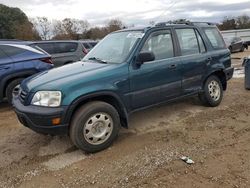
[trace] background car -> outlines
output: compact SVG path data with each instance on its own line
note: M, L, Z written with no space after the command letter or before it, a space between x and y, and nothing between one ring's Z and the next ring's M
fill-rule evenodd
M24 79L32 75L42 71L47 70L53 67L53 64L51 60L51 56L47 53L41 49L37 48L33 48L29 46L18 44L4 44L0 43L0 102L6 98L10 104L12 100L12 93L22 81Z
M51 55L52 59L53 62L56 67L60 66L74 62L81 60L94 46L97 43L93 41L84 41L64 40L59 40L55 41L42 41L32 42L28 45L33 47L37 46L44 50Z
M79 41L83 43L82 44L87 50L87 54L98 42L99 41L87 40L81 40Z
M231 53L234 52L242 52L246 49L248 49L248 46L246 42L244 41L239 37L224 37L225 42L227 46Z

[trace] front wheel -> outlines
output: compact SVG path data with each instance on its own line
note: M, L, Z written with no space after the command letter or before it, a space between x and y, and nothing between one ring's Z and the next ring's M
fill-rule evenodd
M117 136L120 128L120 120L119 115L116 109L111 105L104 102L96 101L94 102L90 102L79 108L75 114L73 118L72 122L70 126L70 137L73 143L79 148L87 152L94 153L102 150L110 146Z
M213 107L217 106L221 103L223 96L223 88L220 80L217 76L213 75L209 77L208 78L204 85L204 92L200 94L199 93L199 97L201 101L204 105Z
M7 87L6 90L6 94L7 100L9 104L13 104L12 103L13 94L16 93L14 94L18 93L20 84L24 78L20 78L16 79L10 82Z

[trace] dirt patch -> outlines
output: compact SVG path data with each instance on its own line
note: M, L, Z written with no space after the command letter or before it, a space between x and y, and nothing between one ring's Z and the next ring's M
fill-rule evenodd
M112 146L104 151L94 154L86 154L76 149L67 136L48 136L40 135L22 126L17 120L11 108L6 104L1 104L0 111L0 187L129 187L184 187L190 188L197 187L250 187L250 181L250 135L250 92L244 89L244 78L234 78L229 82L228 89L220 106L215 108L203 107L195 96L191 98L135 113L131 117L129 130L123 129L118 138ZM196 164L188 165L179 159L181 155L189 156ZM237 65L235 59L233 65Z

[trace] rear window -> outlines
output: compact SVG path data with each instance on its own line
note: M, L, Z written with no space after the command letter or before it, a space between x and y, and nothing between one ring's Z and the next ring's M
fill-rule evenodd
M220 49L225 48L225 45L222 37L219 32L217 28L205 28L204 30L212 46L216 49Z
M77 49L78 44L73 42L57 42L59 43L54 43L55 53L62 53L75 52Z

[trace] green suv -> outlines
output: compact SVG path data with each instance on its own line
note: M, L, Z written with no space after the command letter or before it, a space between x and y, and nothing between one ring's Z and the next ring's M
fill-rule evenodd
M225 44L216 26L210 23L188 23L174 24L160 23L152 27L127 29L111 33L101 41L79 62L50 70L24 80L21 85L19 93L13 97L13 102L17 116L22 124L39 133L50 134L68 134L75 145L79 148L88 152L97 152L110 146L117 136L121 126L127 128L129 115L135 111L188 96L197 95L205 105L214 107L220 104L223 96L223 92L227 87L227 81L233 76L233 69L231 65L230 53Z

